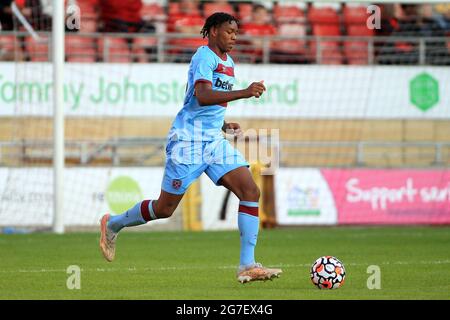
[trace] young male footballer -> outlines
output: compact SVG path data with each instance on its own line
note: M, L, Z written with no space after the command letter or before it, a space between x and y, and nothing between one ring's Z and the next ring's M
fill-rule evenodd
M204 171L216 185L221 185L233 192L239 199L238 218L238 226L240 233L240 261L237 273L237 280L242 283L276 278L282 273L281 269L267 268L256 262L254 252L257 241L259 227L258 208L260 192L251 175L248 164L239 151L232 147L224 137L222 131L232 130L235 135L240 135L240 126L236 123L226 123L224 119L227 103L235 100L255 97L259 98L266 89L262 81L253 83L244 90L233 90L234 79L234 62L228 53L235 47L238 30L238 20L229 14L217 12L207 18L201 32L204 38L208 38L208 45L199 47L190 62L186 92L183 106L174 120L167 139L165 170L159 199L141 201L121 215L113 216L106 214L101 218L101 231L100 248L107 261L113 261L115 254L115 245L118 233L122 228L144 224L152 220L168 218L172 215L192 181L193 183Z

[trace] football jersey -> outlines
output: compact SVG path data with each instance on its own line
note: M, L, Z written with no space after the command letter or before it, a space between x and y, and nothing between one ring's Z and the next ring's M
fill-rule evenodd
M188 73L188 80L183 107L178 113L173 123L168 136L169 140L211 141L216 139L223 138L222 129L227 104L215 105L201 106L198 101L195 94L195 84L198 82L209 82L212 86L212 90L217 91L231 91L234 84L234 63L231 57L227 53L226 60L223 60L207 46L200 46L192 57Z

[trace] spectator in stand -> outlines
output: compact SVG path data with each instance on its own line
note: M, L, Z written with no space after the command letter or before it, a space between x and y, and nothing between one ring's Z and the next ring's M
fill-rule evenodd
M227 0L211 0L209 1L201 1L200 3L200 7L205 17L214 13L215 12L223 12L227 13L231 15L235 15L236 12L235 3L231 3ZM213 7L214 11L211 11ZM208 11L208 8L212 8L210 9Z
M0 61L16 61L14 62L24 61L24 56L20 46L19 38L17 38L11 35L7 36L1 36L0 34Z
M204 19L201 15L199 8L199 2L190 0L181 0L178 4L178 10L174 13L169 13L169 17L168 30L171 32L185 34L185 36L181 38L174 38L169 40L169 45L172 47L169 52L175 57L174 62L188 63L191 59L192 55L196 52L197 48L208 43L207 41L201 37L200 32L204 23Z
M375 3L376 6L380 8L380 28L375 29L375 35L379 37L387 37L391 35L398 27L398 23L395 14L395 9L393 4L387 4ZM395 43L378 39L375 45L375 51L376 59L377 63L382 64L389 64L393 63L392 58L395 53L395 49L394 44Z
M445 37L445 29L439 22L437 18L433 13L432 6L429 4L423 4L420 18L419 23L421 36L428 37Z
M170 31L173 31L178 33L195 34L199 34L203 21L204 20L200 13L198 1L194 0L181 0L179 3L179 11L176 13L169 16L169 18L171 25Z
M0 3L0 30L4 31L13 30L13 19L11 6L12 0L2 0Z
M39 31L47 31L51 30L51 17L49 13L51 10L51 3L46 0L16 0L15 2L20 11L30 24L34 30ZM2 30L12 30L14 26L13 23L13 16L11 6L13 0L1 0L0 7L0 22L2 26Z
M399 10L397 14L397 28L393 31L392 36L401 38L416 37L420 36L420 17L418 5L414 4L399 4ZM401 64L419 64L419 46L417 42L411 41L399 41L401 40L395 42L395 53L397 62Z
M100 15L103 25L102 31L107 32L118 32L129 33L142 31L144 24L140 14L141 9L143 5L141 0L99 0Z
M437 20L430 13L426 11L426 6L414 4L401 4L401 14L398 19L398 28L391 34L396 37L403 38L413 37L416 38L426 38L425 45L425 58L424 62L428 64L439 64L448 63L448 57L446 53L446 44L438 39L433 41L433 37L445 37L445 30L441 28ZM395 41L395 53L398 58L400 63L405 64L418 64L421 60L421 51L420 44L416 41Z
M450 65L450 54L445 37L450 35L448 28L450 26L443 23L439 16L434 13L433 10L432 5L428 4L422 4L422 17L420 21L421 31L421 36L426 37L425 46L426 58L425 63L433 65Z
M375 31L375 35L378 36L388 36L398 27L398 23L394 13L394 8L392 4L376 4L376 6L380 8L380 28L376 28Z
M52 20L49 14L52 10L51 3L45 0L26 0L21 2L23 3L23 7L21 8L21 12L30 23L34 30L45 31L50 31L52 28ZM19 1L18 6L21 7L21 3Z
M434 16L437 21L442 29L445 30L446 34L450 37L450 2L449 4L445 4L441 4L435 5L434 10Z
M254 56L253 62L257 63L262 62L264 46L264 40L260 36L268 36L277 34L276 29L272 22L271 16L267 8L263 5L259 4L255 4L253 8L252 15L250 22L243 25L241 29L244 35L254 36L258 37L253 39L248 43L252 46L250 51ZM268 49L270 46L268 44Z
M22 51L21 46L22 37L17 37L13 35L5 35L0 33L0 61L24 61L24 56ZM10 31L14 29L14 20L11 5L13 0L2 0L0 3L0 31ZM23 4L16 0L17 5L23 6Z

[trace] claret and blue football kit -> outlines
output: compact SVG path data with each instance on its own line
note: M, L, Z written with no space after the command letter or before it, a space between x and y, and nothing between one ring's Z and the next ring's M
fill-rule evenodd
M204 172L217 186L219 180L227 173L239 167L249 165L239 151L232 147L223 135L222 130L227 104L217 105L200 106L195 94L195 83L200 82L208 82L212 84L212 90L231 91L234 83L234 63L230 56L223 60L207 46L201 46L193 56L189 69L187 89L183 107L177 115L169 132L166 149L166 162L165 171L162 183L162 190L174 194L184 194L189 186L193 182ZM240 201L238 211L238 226L240 233L241 244L240 257L240 267L251 266L255 265L254 252L259 231L258 202L246 201ZM156 200L144 200L118 216L111 216L108 222L108 226L115 234L125 227L140 225L159 218L153 204Z
M220 91L231 91L234 83L234 63L231 57L227 55L227 59L223 60L207 46L201 46L192 58L188 74L188 82L183 107L177 115L169 132L166 150L166 164L162 187L164 191L175 194L183 194L192 182L196 180L204 171L216 185L220 178L228 172L242 166L249 166L239 151L232 147L223 135L222 130L227 104L201 106L195 95L195 83L200 82L208 82L212 84L212 89Z

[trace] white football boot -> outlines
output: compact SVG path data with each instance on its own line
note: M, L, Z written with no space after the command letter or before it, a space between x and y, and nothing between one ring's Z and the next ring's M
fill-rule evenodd
M246 283L252 281L260 281L271 280L280 276L283 270L276 268L269 268L263 267L260 263L256 263L252 265L245 267L239 267L237 275L237 280L242 283Z
M100 243L100 248L106 260L109 262L113 261L115 256L115 244L117 237L118 233L116 233L110 229L107 225L111 214L106 214L101 217L100 223L100 228L101 232Z

